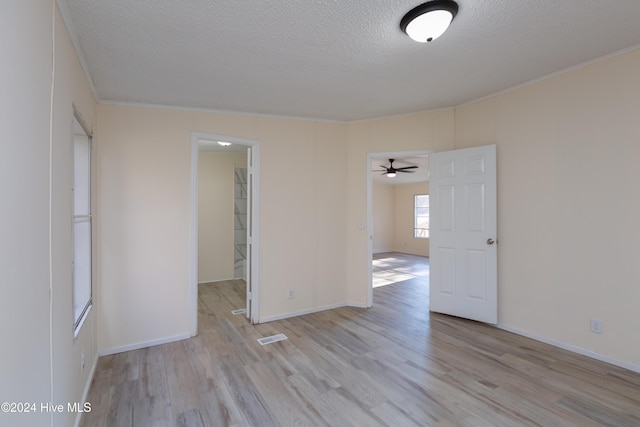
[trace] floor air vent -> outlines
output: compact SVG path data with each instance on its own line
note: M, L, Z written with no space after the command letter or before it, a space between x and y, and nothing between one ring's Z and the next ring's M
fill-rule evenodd
M235 309L237 310L232 310L231 312L233 315L244 314L246 313L246 309Z
M277 334L275 335L266 337L258 339L257 341L262 345L264 345L269 344L287 339L287 336L283 334Z

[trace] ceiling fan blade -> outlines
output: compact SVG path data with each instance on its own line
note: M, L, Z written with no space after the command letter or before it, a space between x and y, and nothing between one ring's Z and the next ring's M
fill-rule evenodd
M413 173L416 171L412 170L408 170L396 169L396 172L405 173Z
M413 165L415 166L409 166L405 167L395 168L397 171L411 169L415 169L419 167L417 166Z

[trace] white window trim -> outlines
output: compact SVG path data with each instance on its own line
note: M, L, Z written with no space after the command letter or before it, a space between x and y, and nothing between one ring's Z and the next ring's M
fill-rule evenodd
M430 234L430 229L428 228L421 228L417 227L417 217L418 219L417 211L418 207L417 206L417 198L423 196L429 197L429 194L414 194L414 206L413 210L414 222L413 234L415 239L428 239ZM426 230L426 236L419 236L418 234L418 230Z

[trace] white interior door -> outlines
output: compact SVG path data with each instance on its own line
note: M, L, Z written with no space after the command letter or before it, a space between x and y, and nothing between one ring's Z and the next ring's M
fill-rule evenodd
M430 310L437 312L493 324L497 323L497 219L496 192L496 145L484 146L431 154L429 158L430 188Z

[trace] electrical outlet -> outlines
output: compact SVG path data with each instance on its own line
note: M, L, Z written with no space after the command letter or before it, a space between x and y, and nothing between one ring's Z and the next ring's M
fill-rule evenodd
M590 328L591 332L599 334L603 334L603 321L599 319L595 318L591 318L590 323Z
M294 299L295 296L294 291L293 289L289 289L288 292L288 299Z
M81 352L81 371L84 371L85 365L85 352L84 348Z

